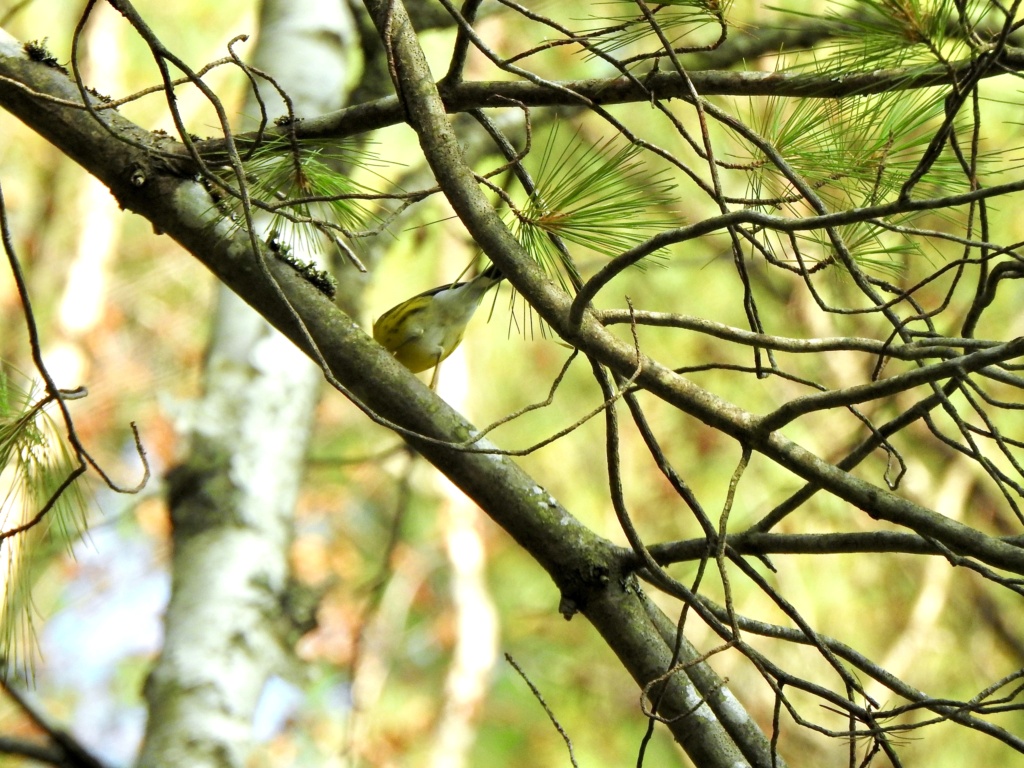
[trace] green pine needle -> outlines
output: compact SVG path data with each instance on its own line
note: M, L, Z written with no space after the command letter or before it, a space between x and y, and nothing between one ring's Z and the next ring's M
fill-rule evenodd
M790 168L800 175L831 211L876 205L895 200L944 118L944 89L936 88L838 99L764 99L751 102L761 109L747 121L786 161ZM841 232L857 262L871 271L895 274L922 256L912 243L887 236L881 240L873 227L861 225ZM749 198L767 201L761 206L773 212L779 207L800 216L807 213L806 203L785 175L758 150L751 151L748 174ZM956 155L946 146L914 191L919 196L936 196L968 191L968 184ZM890 224L912 226L922 217L956 217L954 210L909 213L890 220ZM816 245L807 248L806 258L815 253L826 259L832 247L820 234L797 236ZM996 153L978 155L978 165L1004 168L1010 161ZM955 129L959 136L968 136L972 130L969 111L960 111Z
M908 264L914 259L926 257L919 242L887 231L881 231L867 223L861 223L839 227L838 232L858 266L879 275L884 274L893 279L897 279L906 273ZM818 230L804 234L797 239L813 242L818 252L830 255L833 251L833 246L826 233Z
M662 43L645 17L637 14L635 3L623 1L629 8L624 14L608 14L600 17L601 26L590 31L588 37L593 47L609 55L628 47L648 41L654 46L643 58L656 57L663 48ZM650 7L662 32L673 46L677 46L683 40L692 35L699 29L710 24L718 25L728 3L720 3L713 0L665 0L661 3L651 3ZM594 54L588 53L590 59Z
M557 236L567 244L578 245L608 257L613 257L637 245L663 229L680 225L679 217L670 209L677 203L667 173L652 171L644 164L639 147L631 144L616 149L613 139L594 146L582 140L578 131L567 141L559 141L557 127L551 131L541 154L535 175L536 191L515 215L512 226L516 236L530 254L566 287L566 276L576 279L579 275L576 263L553 244L550 236Z
M806 61L799 55L786 57L795 60L786 68L790 71L808 69L825 74L899 67L925 66L966 57L970 50L960 24L960 13L954 0L859 0L847 2L833 2L826 5L825 16L836 23L837 34L830 40L816 45L813 60ZM965 5L965 16L974 23L981 18L987 5L977 0L969 0ZM775 11L792 16L819 19L822 14L772 6Z
M7 531L31 521L74 470L77 465L56 424L31 389L20 389L0 370L0 466L4 478L0 509L0 530ZM4 571L4 598L0 613L0 651L4 665L0 673L9 675L16 670L29 679L36 644L32 588L55 555L62 549L68 550L86 531L86 500L80 483L76 482L66 489L40 522L26 531L6 539L0 545L0 566Z
M261 234L274 231L279 240L301 253L309 254L321 251L324 233L330 238L349 237L375 218L364 199L377 194L374 190L352 180L349 174L353 168L371 170L384 164L372 153L345 141L328 143L304 141L293 142L278 138L242 155L250 197L272 207L276 212L260 212ZM241 223L240 201L233 199L221 207ZM225 175L225 182L233 184L233 176Z
M943 92L939 89L923 89L913 93L883 94L834 100L820 99L789 100L767 99L756 122L757 130L813 188L824 201L835 208L873 205L892 200L917 163L943 117ZM946 149L919 185L920 194L952 193L966 189L962 171L954 154ZM793 194L789 181L759 153L754 153L751 175L757 178L757 189L770 198ZM997 157L982 157L981 162L993 162ZM967 126L959 125L958 130L967 130Z

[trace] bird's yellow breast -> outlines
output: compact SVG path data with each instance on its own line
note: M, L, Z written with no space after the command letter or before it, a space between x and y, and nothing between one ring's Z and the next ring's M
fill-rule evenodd
M413 372L420 372L435 366L451 354L461 342L467 325L488 289L499 281L487 275L480 275L472 281L452 285L442 286L420 294L397 305L380 317L373 325L373 336L383 346L393 353L396 359Z

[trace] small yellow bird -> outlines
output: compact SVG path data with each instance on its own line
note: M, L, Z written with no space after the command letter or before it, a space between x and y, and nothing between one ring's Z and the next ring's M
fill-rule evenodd
M504 278L496 266L492 265L471 280L435 287L397 305L383 314L373 325L373 338L394 354L395 358L412 372L417 373L436 366L453 352L462 340L466 327L488 290Z

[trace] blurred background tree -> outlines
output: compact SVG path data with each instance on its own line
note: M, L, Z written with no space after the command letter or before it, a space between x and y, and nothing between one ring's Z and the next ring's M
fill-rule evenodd
M1013 280L1022 275L1012 196L1024 186L1017 165L1018 3L873 0L780 7L702 2L519 5L511 2L217 3L88 2L83 10L41 0L0 5L0 177L8 270L0 283L5 679L0 760L68 765L796 765L1005 764L1024 749L1024 638L1011 617L1021 592L1021 327ZM429 390L361 331L399 301L488 264L506 275Z

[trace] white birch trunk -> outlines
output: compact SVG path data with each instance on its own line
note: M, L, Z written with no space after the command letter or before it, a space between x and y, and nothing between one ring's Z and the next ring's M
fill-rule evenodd
M321 377L316 367L231 293L221 293L206 369L206 389L190 423L192 453L171 483L170 503L174 525L173 591L165 622L165 646L145 688L151 714L139 764L148 768L242 768L252 748L251 726L254 711L267 679L289 661L291 650L282 643L281 601L287 582L292 515ZM261 33L253 64L273 75L291 96L299 115L312 115L340 107L344 96L346 51L353 29L346 5L340 0L265 0L261 13ZM262 89L272 118L286 111L271 87ZM259 114L251 104L245 114Z

